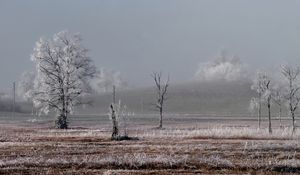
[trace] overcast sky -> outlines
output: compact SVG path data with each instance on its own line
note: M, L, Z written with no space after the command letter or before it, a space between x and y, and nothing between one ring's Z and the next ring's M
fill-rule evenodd
M42 36L49 37L65 28L71 32L81 32L85 47L90 49L90 55L98 66L120 71L132 86L144 86L152 84L150 73L156 70L162 70L167 74L169 73L173 82L181 82L192 79L200 63L212 59L221 49L225 49L230 53L238 55L244 62L252 67L273 67L285 62L300 64L300 1L296 0L283 1L269 0L185 0L178 1L174 0L91 0L50 0L46 1L40 0L0 0L0 9L0 91L7 91L13 81L17 80L21 73L34 68L30 58L35 42Z

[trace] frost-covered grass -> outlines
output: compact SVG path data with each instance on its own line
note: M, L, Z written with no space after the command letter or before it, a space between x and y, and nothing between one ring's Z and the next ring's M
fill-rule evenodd
M219 125L219 126L210 127L206 128L183 128L169 127L164 129L146 128L129 128L128 131L130 136L137 137L141 139L153 139L176 138L201 139L220 139L263 140L300 140L300 129L296 130L296 132L292 135L292 129L288 127L282 128L275 128L271 134L268 131L268 129L260 129L252 127L232 127ZM70 139L83 138L93 138L107 140L110 138L110 128L105 128L101 129L71 129L67 130L47 129L14 129L7 131L5 129L0 131L0 141L10 142L17 141L24 141L53 139L66 140Z
M86 136L97 137L101 137L107 134L108 132L109 131L105 131L97 129L72 129L64 130L52 129L50 130L39 130L39 132L34 135L39 136L43 136L48 137L46 136L59 137L66 137L70 136L75 137L82 137Z
M4 159L0 160L0 167L23 166L30 167L49 166L49 167L53 166L68 167L74 165L78 165L96 168L102 168L115 167L129 169L135 169L156 167L169 168L181 166L185 165L188 159L188 156L164 155L165 154L157 155L149 155L145 153L138 153L130 154L126 153L122 155L112 155L102 156L98 155L80 156L76 156L68 157L60 156L52 158L44 157L20 157L13 159Z
M293 156L283 160L277 157L261 158L253 158L253 156L247 157L241 161L230 160L230 158L218 155L201 156L183 155L167 155L163 153L154 155L143 153L138 153L130 154L126 153L122 155L111 155L103 156L97 155L75 156L69 157L59 156L50 158L48 157L20 157L13 159L8 159L10 158L0 160L0 168L11 167L28 167L26 168L35 167L57 167L66 168L74 166L78 166L92 168L106 168L139 169L156 169L154 168L162 169L183 168L204 167L230 169L238 168L241 169L257 169L262 168L266 170L270 170L275 167L280 167L282 166L294 168L298 168L300 164L300 161Z
M248 127L238 127L216 126L208 128L173 128L171 127L161 130L150 128L129 128L129 135L139 137L141 140L127 141L111 141L109 128L97 129L72 129L68 130L42 129L6 128L0 131L2 140L0 143L0 174L9 174L8 170L17 170L22 172L29 171L27 174L31 174L37 172L44 174L54 171L54 174L60 174L61 170L69 171L69 174L94 171L99 173L98 169L102 172L121 174L142 174L146 172L155 171L153 174L167 174L170 170L174 174L178 174L182 171L193 174L193 173L216 174L244 174L251 171L258 172L268 172L272 173L283 172L295 172L300 173L300 153L299 130L291 138L291 133L289 128L277 128L273 130L273 134L270 135L266 129L259 129Z
M215 139L267 139L292 140L296 140L300 139L300 130L297 130L296 133L292 134L292 129L288 127L282 128L277 128L272 130L274 131L270 134L267 129L261 129L249 127L236 127L218 126L202 129L176 129L154 130L150 130L144 131L136 135L137 136L153 138L174 137L179 138L177 137L184 138L199 138L208 139L206 138Z

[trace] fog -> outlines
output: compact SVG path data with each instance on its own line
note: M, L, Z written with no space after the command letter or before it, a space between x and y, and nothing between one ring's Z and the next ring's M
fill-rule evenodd
M225 78L229 80L244 76L243 72L260 68L270 69L287 62L297 65L300 55L300 22L300 1L293 0L287 1L268 0L264 1L255 0L251 1L230 0L226 1L210 0L178 1L174 0L156 1L137 0L123 1L110 0L96 1L76 1L72 0L58 1L35 1L31 0L21 1L1 0L0 5L0 81L0 91L8 91L11 87L13 81L17 81L23 72L34 69L34 64L29 60L35 43L41 36L50 37L55 33L65 29L71 32L80 32L83 38L85 47L89 49L89 53L99 68L103 67L119 72L131 87L152 86L151 71L160 71L171 76L171 83L182 83L188 80L219 79L223 69L230 70ZM238 64L228 61L215 67L211 64L221 50L226 50L232 55L238 56L240 61Z

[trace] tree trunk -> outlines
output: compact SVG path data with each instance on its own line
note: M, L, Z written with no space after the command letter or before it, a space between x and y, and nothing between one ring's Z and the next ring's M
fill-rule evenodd
M115 111L113 105L109 106L111 107L111 116L112 120L113 128L111 139L113 140L117 139L117 138L119 135L119 133L117 121Z
M292 120L292 135L294 134L295 130L295 110L296 108L294 109L292 100L293 98L292 94L293 94L292 88L293 88L292 82L293 84L293 82L290 78L290 92L289 103L290 109Z
M162 123L163 114L163 110L161 106L160 111L160 115L159 128L162 128L163 124Z
M261 94L259 98L259 103L258 116L258 126L260 130L261 127L261 105L262 107L261 102Z
M61 92L62 96L61 94L60 98L62 106L62 110L60 112L59 117L58 115L56 122L55 120L55 125L57 129L68 129L68 123L67 119L68 113L66 105L67 98L66 100L65 92L64 88L61 88Z
M279 108L280 106L279 111L279 116L280 124L280 128L284 127L282 125L282 118L281 120L282 116L282 108L280 104Z
M55 122L56 128L59 129L68 129L67 116L68 114L67 113L65 101L66 99L65 100L65 95L63 95L61 96L62 106L62 110L60 112L59 116L58 116L56 121ZM64 90L62 90L62 93L64 93Z
M269 132L271 135L272 131L271 120L271 109L270 100L268 103L268 113L269 127Z
M296 112L292 111L292 136L294 134L296 130L295 121L295 113Z
M63 113L59 115L56 120L55 123L57 129L68 129L67 115L66 117L65 113Z

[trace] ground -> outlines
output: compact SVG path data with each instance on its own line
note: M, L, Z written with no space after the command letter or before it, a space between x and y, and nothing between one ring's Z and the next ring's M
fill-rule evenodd
M165 124L165 128L161 130L155 128L154 122L143 123L137 122L137 126L131 123L127 129L130 136L139 138L139 140L115 141L110 141L110 123L105 123L98 125L87 124L80 126L80 122L73 121L72 129L66 130L51 129L51 122L32 121L28 122L11 122L7 124L1 123L0 140L0 174L117 174L216 174L295 174L300 173L300 131L291 136L290 128L286 127L282 128L275 126L272 135L268 133L266 128L259 129L255 127L256 120L225 120L211 121L203 120L195 121L191 119L179 125L180 121L168 120Z

